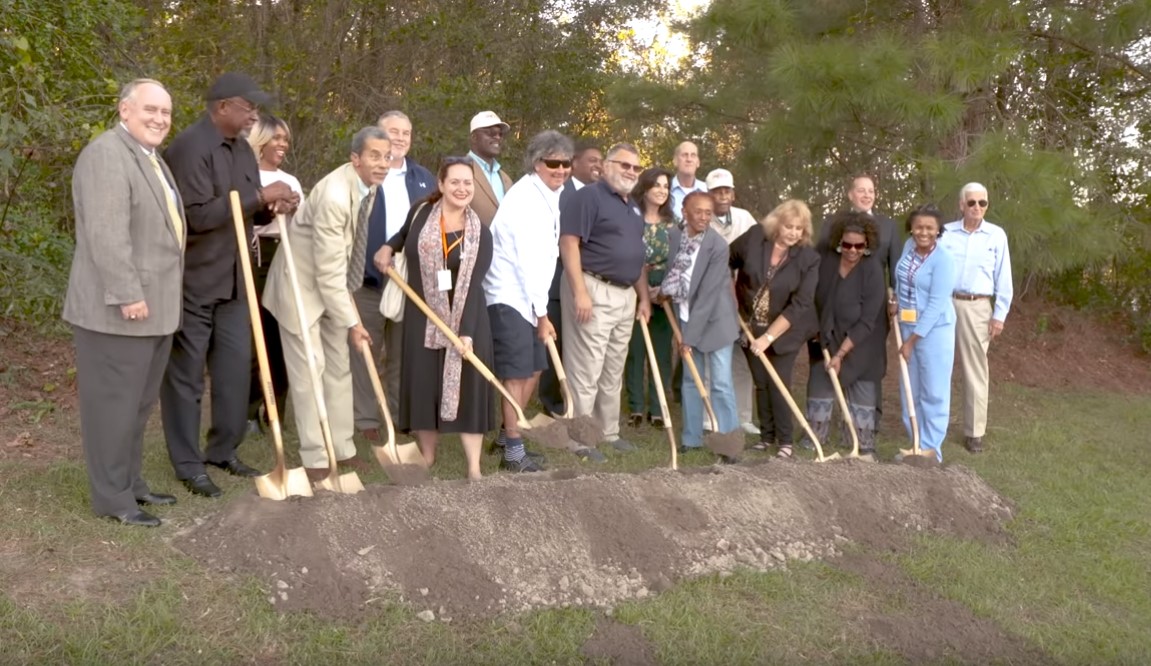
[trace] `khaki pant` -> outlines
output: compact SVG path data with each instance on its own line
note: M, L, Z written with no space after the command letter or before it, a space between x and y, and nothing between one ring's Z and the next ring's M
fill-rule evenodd
M585 286L593 304L593 316L589 322L580 323L576 320L573 294L566 275L561 282L562 317L564 336L563 361L577 416L592 415L603 428L604 441L610 442L618 440L622 382L629 342L634 324L637 297L633 289L613 286L588 275L584 275Z
M376 360L376 365L386 397L389 410L394 418L398 411L398 395L400 387L403 324L386 318L380 313L381 289L364 285L353 294L362 322L372 339L372 358ZM354 416L355 428L361 431L381 428L383 420L366 365L360 351L349 347L353 388Z
M989 370L987 354L991 338L989 327L993 309L991 300L985 299L970 301L952 299L957 316L956 337L956 351L962 370L964 389L964 437L983 437L986 431L989 384Z
M355 457L356 451L353 436L352 380L349 364L349 349L347 329L324 316L311 326L309 333L322 385L323 396L337 461ZM328 468L328 461L323 441L318 410L303 339L280 326L285 363L289 377L289 389L300 446L300 456L304 466L312 468Z

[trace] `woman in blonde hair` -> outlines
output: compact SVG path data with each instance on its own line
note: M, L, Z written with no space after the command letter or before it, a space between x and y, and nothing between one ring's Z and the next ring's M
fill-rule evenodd
M275 182L284 182L303 199L303 192L298 179L280 169L290 146L290 130L285 121L269 114L263 114L249 132L248 141L256 155L262 187ZM284 364L278 324L272 314L261 306L260 310L272 379L277 403L282 409L288 388L288 375ZM255 287L258 297L262 294L269 267L279 244L280 229L274 220L271 224L256 227L252 247L254 256L253 267ZM266 413L262 415L260 410L264 403L256 356L253 352L248 413L248 434L261 432L266 422Z
M790 385L791 375L798 352L819 327L814 305L814 296L818 280L820 258L812 246L812 224L810 211L804 202L793 199L781 203L758 225L750 229L730 245L730 267L738 271L736 279L736 294L741 316L746 319L755 337L747 342L747 353L754 380L757 412L760 420L760 442L752 446L754 450L767 451L778 442L778 455L784 459L793 456L794 424L787 402L770 378L762 363L754 358L755 353L764 352L786 387Z

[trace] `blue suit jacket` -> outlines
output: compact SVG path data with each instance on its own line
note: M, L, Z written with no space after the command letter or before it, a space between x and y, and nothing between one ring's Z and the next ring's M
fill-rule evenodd
M956 266L953 258L940 244L930 255L917 272L915 278L915 293L918 310L914 333L925 338L935 329L954 324L957 318L952 300L952 293L956 275ZM905 242L900 261L914 250L914 241L910 238ZM902 290L907 290L907 285L901 283L896 286Z
M387 209L384 199L384 192L382 184L377 187L377 195L370 214L367 244L367 255L365 263L365 286L381 287L385 281L383 277L375 267L372 260L376 252L390 239L386 237L386 222ZM408 157L405 181L410 201L413 206L437 189L438 183L435 175Z

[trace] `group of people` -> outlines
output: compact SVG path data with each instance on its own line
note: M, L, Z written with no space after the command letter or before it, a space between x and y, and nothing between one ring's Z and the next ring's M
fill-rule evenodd
M290 397L303 466L312 481L327 477L328 460L321 421L323 405L338 466L369 467L356 453L354 434L379 442L381 419L362 347L370 346L397 429L414 437L427 463L434 463L439 433L460 435L470 478L479 478L484 434L492 431L506 471L542 470L544 457L526 449L517 414L537 393L546 412L562 416L565 407L548 345L561 355L576 415L593 417L616 452L637 448L621 435L622 388L628 387L628 427L669 422L655 394L674 387L683 408L682 451L703 446L704 399L691 377L673 366L675 356L694 359L721 432L741 430L760 437L753 448L793 456L794 425L786 398L769 377L764 358L789 387L794 360L805 347L813 359L806 414L818 438L829 434L833 405L829 371L842 381L862 449L874 450L890 322L899 321L908 368L924 446L938 457L947 428L952 360L957 349L964 370L966 447L979 452L986 425L988 343L1001 332L1011 299L1010 263L1004 230L985 220L988 190L972 182L960 194L963 219L948 224L933 206L918 207L907 217L907 242L894 221L873 211L874 180L860 175L847 190L852 209L833 215L814 238L811 212L801 200L786 200L761 221L736 205L734 176L722 168L698 180L699 150L691 141L676 147L673 170L645 168L634 145L599 146L549 130L531 137L524 152L523 176L514 181L498 160L510 128L491 110L472 117L467 155L443 159L434 174L408 157L414 127L405 113L390 110L353 135L348 160L308 190L281 168L292 143L287 123L260 110L270 99L248 75L228 72L206 94L206 112L159 153L171 127L171 97L157 80L139 79L123 87L118 104L120 123L95 139L79 154L73 178L77 243L63 314L74 330L83 442L94 512L134 526L161 524L145 507L175 503L176 497L152 492L140 474L144 426L158 399L174 473L191 493L219 497L208 465L242 477L260 474L235 456L244 435L263 428L267 412L252 349L250 312L240 252L251 254L275 401ZM205 375L210 379L211 419L206 448L199 441ZM239 248L228 196L238 192L248 245ZM501 398L470 358L491 368L510 396ZM396 276L406 281L423 303L395 296ZM598 447L571 444L583 460L605 460ZM649 328L656 366L649 363L642 327Z

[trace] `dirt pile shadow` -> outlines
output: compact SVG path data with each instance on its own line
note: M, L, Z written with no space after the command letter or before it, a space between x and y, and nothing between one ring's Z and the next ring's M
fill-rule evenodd
M969 538L1002 540L1001 524L1012 513L1003 500L971 471L957 467L921 470L902 465L832 464L782 464L725 466L686 474L657 469L640 474L597 474L567 478L493 476L479 483L436 482L420 487L377 486L355 496L320 493L314 498L277 502L251 497L237 501L173 539L176 546L213 569L256 576L267 583L270 603L284 610L304 609L327 615L354 616L384 599L400 598L425 615L443 620L568 605L606 607L662 591L679 579L744 567L763 571L786 566L788 561L834 557L848 541L893 548L909 533L934 530Z

